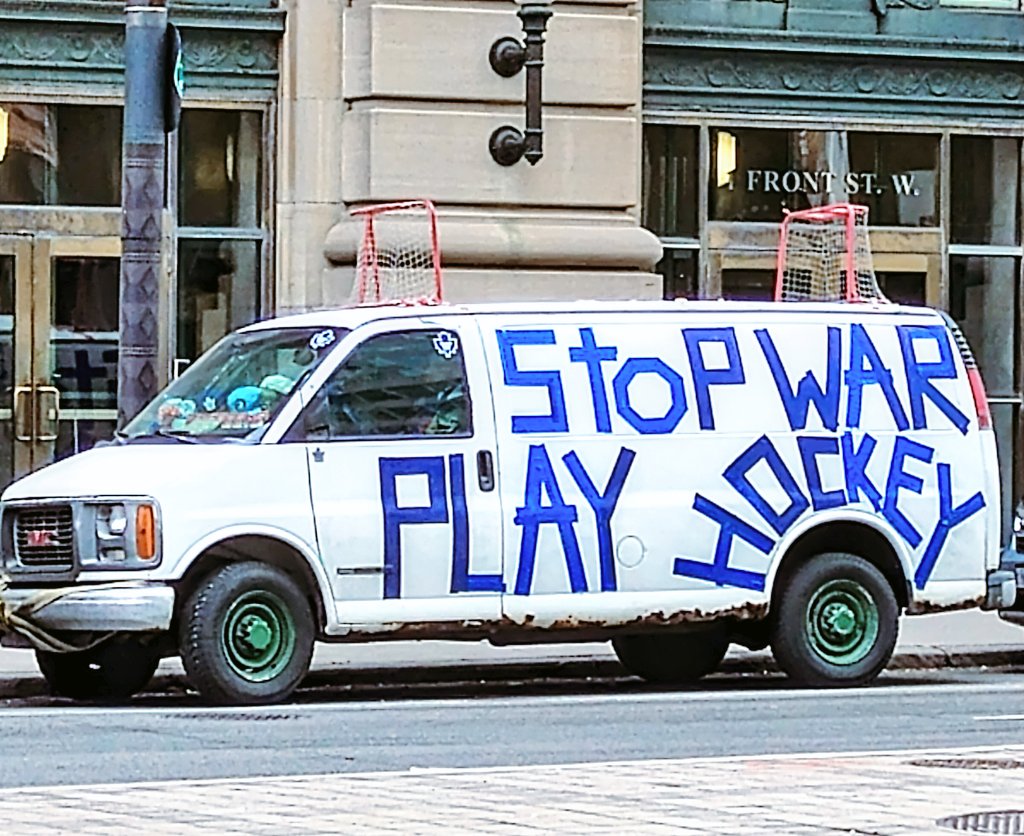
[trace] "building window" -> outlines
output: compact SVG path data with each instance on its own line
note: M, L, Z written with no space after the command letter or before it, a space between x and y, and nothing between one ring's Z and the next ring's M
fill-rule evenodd
M729 300L754 301L768 302L774 299L776 276L775 270L741 269L723 269L721 273L721 298Z
M950 242L956 244L983 244L1011 246L1019 243L1018 230L1019 201L1018 196L1020 142L1018 138L1001 138L966 136L952 136L951 141L951 197Z
M120 206L121 176L122 108L110 106L58 105L0 102L0 203L27 205Z
M869 223L874 226L936 227L939 223L938 182L940 137L930 135L850 132L848 140L849 150L849 165L845 177L848 181L847 194L849 200L869 207Z
M1007 256L953 255L949 261L950 313L960 325L973 351L986 385L997 443L1002 496L1017 499L1023 486L1015 478L1014 462L1018 461L1022 396L1019 388L1020 372L1020 258ZM1003 534L1009 531L1012 503L1003 502Z
M649 125L644 128L643 155L643 225L660 237L681 238L696 238L698 227L697 158L698 132L696 128L658 125Z
M192 361L228 332L259 319L263 312L264 252L267 237L264 208L263 118L261 112L212 109L189 109L183 113L179 143L178 217L177 358Z
M643 182L642 225L663 239L664 255L655 270L663 276L663 296L667 299L683 297L696 298L698 291L699 235L698 216L699 199L698 188L698 154L699 134L697 128L659 125L646 125L643 137Z
M923 227L938 225L938 175L939 137L931 136L836 131L716 128L711 131L709 202L711 220L779 222L785 212L838 202L853 202L869 206L871 225Z

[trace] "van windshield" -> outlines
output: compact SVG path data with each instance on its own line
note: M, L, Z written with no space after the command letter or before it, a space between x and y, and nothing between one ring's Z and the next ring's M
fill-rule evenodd
M121 438L172 437L185 442L200 437L225 438L243 438L269 423L304 378L321 362L349 329L339 328L281 328L229 334L205 353L140 412L124 429Z

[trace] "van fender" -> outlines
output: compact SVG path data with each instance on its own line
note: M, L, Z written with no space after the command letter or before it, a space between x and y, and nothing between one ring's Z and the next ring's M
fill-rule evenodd
M190 546L170 570L169 580L180 580L185 576L203 553L222 542L239 537L259 537L278 541L294 549L303 559L315 579L320 601L330 621L333 610L333 593L318 551L310 546L306 541L288 530L268 525L230 525L209 532Z
M852 523L871 528L883 536L895 553L901 569L908 597L912 601L914 597L914 590L908 580L914 576L914 566L912 556L905 544L888 522L878 514L862 510L846 508L839 508L817 512L792 526L778 542L772 552L770 565L765 580L765 591L770 602L773 593L777 574L786 556L795 543L803 536L809 532L820 527L838 523Z

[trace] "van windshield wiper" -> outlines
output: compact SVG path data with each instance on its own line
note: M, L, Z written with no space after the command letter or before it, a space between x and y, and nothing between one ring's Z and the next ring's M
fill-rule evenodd
M202 443L190 435L183 433L178 433L162 428L158 428L146 433L140 433L133 435L127 435L123 431L119 430L115 432L115 437L123 443L127 443L135 439L151 437L156 437L169 438L182 443L197 444Z

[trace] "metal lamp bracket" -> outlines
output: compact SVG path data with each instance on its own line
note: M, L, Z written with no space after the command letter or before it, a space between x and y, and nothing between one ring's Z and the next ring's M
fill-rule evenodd
M526 66L525 133L512 125L503 125L493 131L489 140L489 149L492 157L499 165L512 166L524 157L533 166L543 157L542 100L542 81L544 33L549 19L552 15L549 2L528 2L522 2L517 13L525 34L523 43L507 35L498 39L490 47L489 61L492 68L498 75L508 78L515 76Z

